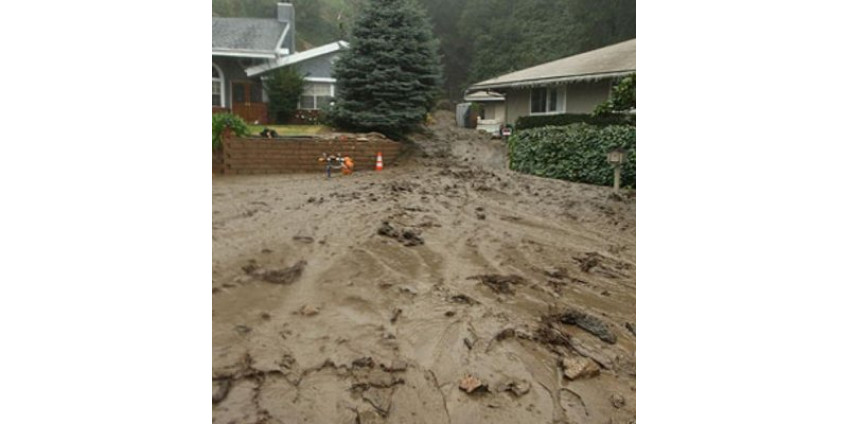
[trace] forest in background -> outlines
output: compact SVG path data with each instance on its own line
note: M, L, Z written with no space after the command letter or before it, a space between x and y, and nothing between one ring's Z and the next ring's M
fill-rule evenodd
M454 100L461 98L463 90L469 85L495 76L630 39L636 37L636 0L417 0L427 11L440 44L440 53L442 58L445 95ZM295 0L298 50L303 50L341 39L346 39L357 12L366 0ZM277 0L212 0L212 16L275 17Z

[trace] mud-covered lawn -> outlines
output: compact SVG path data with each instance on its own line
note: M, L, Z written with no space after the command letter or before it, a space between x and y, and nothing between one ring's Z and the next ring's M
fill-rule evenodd
M628 423L635 420L635 196L612 196L611 189L526 176L507 171L503 142L452 126L450 113L443 113L400 166L330 179L318 174L213 178L213 422L220 423Z

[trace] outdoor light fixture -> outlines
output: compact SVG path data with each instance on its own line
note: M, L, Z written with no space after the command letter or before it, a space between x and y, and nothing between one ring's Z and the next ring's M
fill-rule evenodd
M624 161L625 152L622 148L617 148L607 153L607 161L613 166L614 172L614 191L618 192L620 185L621 167Z

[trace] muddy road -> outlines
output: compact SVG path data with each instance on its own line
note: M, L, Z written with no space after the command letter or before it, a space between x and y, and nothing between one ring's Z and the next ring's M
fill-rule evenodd
M635 197L611 195L611 189L520 175L507 170L503 142L453 126L451 114L442 112L428 134L416 137L416 147L394 168L329 179L322 175L213 176L213 371L213 423L629 423L635 420Z

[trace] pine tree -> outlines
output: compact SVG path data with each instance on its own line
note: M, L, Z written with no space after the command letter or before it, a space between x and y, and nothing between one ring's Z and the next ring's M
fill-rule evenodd
M351 30L350 49L342 54L335 67L334 74L338 82L337 102L330 112L330 117L337 126L356 131L379 131L391 137L400 137L413 131L424 119L428 110L434 106L440 84L441 74L436 42L429 22L420 6L412 0L368 0Z

